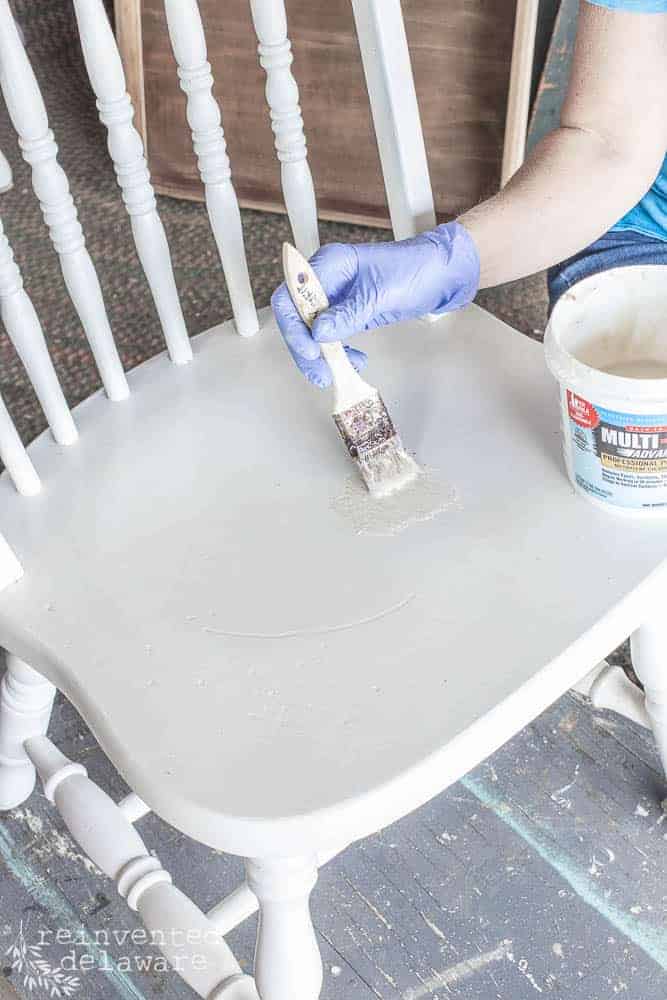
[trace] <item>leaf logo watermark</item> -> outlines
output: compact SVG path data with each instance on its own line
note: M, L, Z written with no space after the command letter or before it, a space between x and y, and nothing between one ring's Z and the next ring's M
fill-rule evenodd
M12 970L23 978L23 987L32 993L38 987L54 1000L61 1000L74 996L81 986L81 981L79 977L59 967L53 967L43 956L41 945L29 944L26 939L22 921L15 942L4 953L10 958Z

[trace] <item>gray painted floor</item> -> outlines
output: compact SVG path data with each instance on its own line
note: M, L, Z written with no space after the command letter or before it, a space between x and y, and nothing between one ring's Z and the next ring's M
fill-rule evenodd
M324 1000L419 1000L533 1000L539 994L570 1000L663 1000L667 992L667 818L659 804L666 791L653 741L647 732L612 714L596 716L581 698L568 694L466 779L391 828L351 848L324 869L311 903L325 964ZM76 998L185 998L193 995L163 964L156 949L143 942L139 925L113 888L79 853L40 790L24 806L0 818L0 949L10 997L35 998L70 995ZM194 843L152 815L137 826L178 884L205 910L241 880L240 862ZM118 799L126 789L71 706L59 699L50 732L65 753L85 763L92 778ZM245 967L252 966L254 919L229 937ZM34 961L43 961L42 986L36 982Z

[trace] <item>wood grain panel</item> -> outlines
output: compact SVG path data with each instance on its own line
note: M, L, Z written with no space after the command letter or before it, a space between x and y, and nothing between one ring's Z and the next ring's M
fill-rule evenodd
M135 111L134 123L145 142L146 139L146 117L143 63L143 45L141 21L141 0L114 0L114 8L116 35L122 57L127 83L127 88L133 103Z
M451 217L499 188L516 0L404 0L403 5L439 218ZM287 0L290 33L295 53L294 70L298 80L321 216L387 225L388 213L349 0ZM247 0L200 0L218 96L221 100L236 189L243 205L282 209L279 172L264 97L264 75L257 62L256 43ZM203 197L185 120L185 99L179 89L161 0L143 0L142 19L146 115L151 169L158 190L195 199Z

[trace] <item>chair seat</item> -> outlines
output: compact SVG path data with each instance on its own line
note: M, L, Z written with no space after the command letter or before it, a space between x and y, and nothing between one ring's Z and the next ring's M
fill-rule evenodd
M329 415L330 398L299 378L266 311L258 338L243 341L227 323L194 339L195 361L179 368L160 355L130 373L131 399L113 404L99 393L76 408L80 442L62 449L45 433L29 449L45 487L37 498L19 498L5 474L0 481L1 528L26 569L24 579L0 594L0 642L44 673L72 700L125 779L152 808L181 830L217 848L248 854L270 843L273 853L356 838L409 811L455 780L545 708L639 624L663 582L667 521L647 523L603 512L572 492L561 463L557 390L545 369L541 347L476 307L430 324L417 321L358 339L371 356L368 379L379 386L409 448L457 491L456 508L393 533L361 533L351 513L373 502L355 489L354 472Z

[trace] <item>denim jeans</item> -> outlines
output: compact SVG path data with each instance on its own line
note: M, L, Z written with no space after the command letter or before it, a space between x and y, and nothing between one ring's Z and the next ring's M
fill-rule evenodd
M576 283L592 275L613 268L634 265L658 264L667 265L667 241L630 231L613 231L609 232L588 247L572 257L549 269L548 274L549 306L550 312L560 296Z

